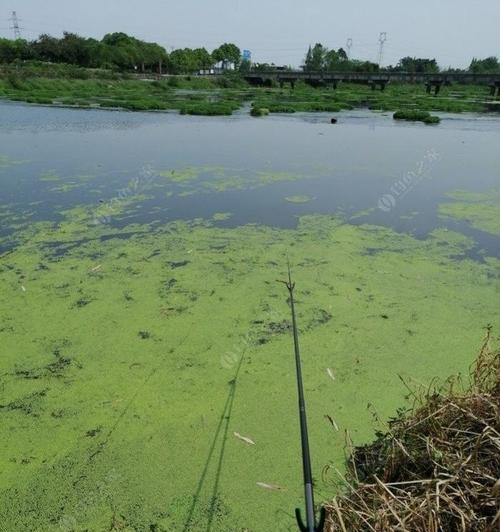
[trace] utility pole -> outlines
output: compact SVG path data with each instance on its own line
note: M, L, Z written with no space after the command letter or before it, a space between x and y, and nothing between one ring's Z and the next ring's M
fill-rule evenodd
M383 57L384 43L386 42L387 38L387 33L385 32L380 32L378 41L379 43L378 64L380 68L382 61Z
M353 44L353 40L352 38L348 38L346 44L346 49L347 57L350 61L351 57L351 49Z
M12 23L11 29L14 31L14 39L17 40L21 38L21 33L19 25L19 19L18 19L16 11L13 11L10 20Z

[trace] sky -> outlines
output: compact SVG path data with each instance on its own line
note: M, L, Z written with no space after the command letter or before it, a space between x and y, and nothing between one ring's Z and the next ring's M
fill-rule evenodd
M365 60L378 61L380 32L386 32L387 38L383 50L382 65L396 64L401 57L410 56L436 58L441 67L463 67L468 65L473 57L500 56L500 0L377 0L346 0L342 2L330 0L86 0L77 2L73 0L0 0L0 36L13 37L9 19L12 11L16 11L19 18L23 38L32 39L45 32L58 37L65 30L100 39L106 33L122 31L144 40L161 44L169 51L174 48L189 47L204 47L211 51L223 42L233 42L241 48L251 50L253 62L274 62L280 65L300 66L308 46L319 42L328 48L346 47L347 39L352 39L350 57Z

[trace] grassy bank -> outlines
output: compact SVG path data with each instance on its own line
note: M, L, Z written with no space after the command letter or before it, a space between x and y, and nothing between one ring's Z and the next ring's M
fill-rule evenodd
M140 80L130 75L124 75L110 71L85 69L69 65L29 64L18 70L12 67L0 69L0 98L36 104L105 108L117 108L135 111L159 111L178 110L185 114L202 114L206 115L229 114L242 105L243 100L251 96L247 87L240 78L232 76L222 76L211 79L199 77L172 77L160 80Z
M182 82L175 78L173 84L170 80L160 81L146 81L125 79L117 80L87 79L88 80L73 79L23 78L14 76L10 76L0 80L0 96L8 100L39 104L47 104L83 107L118 108L136 111L159 110L182 110L189 114L229 114L240 106L246 94L234 89L220 88L214 85L208 91L203 84L183 93Z
M488 93L488 87L455 85L443 88L438 96L428 95L423 85L400 84L389 84L384 91L372 91L367 85L351 84L340 84L338 89L314 88L299 82L295 89L265 88L252 88L236 75L220 76L209 78L193 76L178 76L157 80L138 80L131 76L103 70L92 70L66 65L29 64L19 69L3 67L0 71L0 98L36 104L87 107L118 108L136 111L157 110L161 111L178 110L185 114L216 115L229 115L246 101L251 101L256 109L267 109L271 113L315 112L333 112L360 107L367 107L374 110L396 111L443 112L484 111Z

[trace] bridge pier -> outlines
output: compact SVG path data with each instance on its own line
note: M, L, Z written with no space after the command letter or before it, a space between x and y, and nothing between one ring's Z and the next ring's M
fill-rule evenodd
M427 94L431 94L433 87L434 89L434 94L436 97L439 93L443 82L442 80L429 80L426 84L426 90Z
M279 78L278 80L280 88L281 89L283 89L285 85L285 83L289 83L292 90L295 89L295 85L296 81L295 79L287 79Z
M490 85L490 96L494 98L495 98L500 95L500 82L497 82Z
M473 83L489 86L492 97L498 98L500 94L500 74L450 73L435 73L431 74L411 72L340 72L334 71L330 72L320 71L316 72L302 71L290 71L282 69L259 72L250 72L245 75L245 79L252 85L269 86L270 82L277 83L282 87L288 83L293 87L295 82L300 80L314 87L336 87L340 82L353 83L365 83L374 90L378 88L384 90L386 84L392 81L400 82L419 83L424 83L428 94L439 95L442 84L447 85L453 82L468 84Z
M376 90L377 86L379 86L380 90L383 91L384 91L387 83L387 80L369 80L368 83L372 91Z
M306 79L304 80L306 84L314 88L318 88L326 86L325 85L325 83L323 79L321 78L315 79L309 78L311 79Z

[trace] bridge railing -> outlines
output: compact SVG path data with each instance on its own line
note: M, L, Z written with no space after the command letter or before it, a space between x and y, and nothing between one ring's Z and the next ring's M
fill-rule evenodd
M453 73L424 73L402 72L354 72L324 71L313 72L299 71L281 71L270 70L261 72L251 72L244 75L245 79L257 79L296 80L320 80L343 81L392 81L415 82L446 82L481 83L500 83L500 74Z

